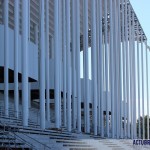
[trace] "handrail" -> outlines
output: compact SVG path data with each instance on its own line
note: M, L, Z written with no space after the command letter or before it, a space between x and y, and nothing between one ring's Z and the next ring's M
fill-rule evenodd
M42 143L35 139L24 133L21 133L28 137L40 144L44 146L44 150L45 150L45 146L46 147L49 149L51 149L51 147L47 146L47 145Z
M20 141L20 142L24 142L25 144L26 145L33 149L37 149L36 148L33 144L30 143L30 144L25 140L16 134L16 133L9 129L9 127L12 127L8 125L3 123L3 124L0 122L1 125L4 126L4 131L7 131L5 130L6 128L5 129L6 125L8 128L7 128L9 132L13 134L15 138L18 137L17 140L21 140ZM14 144L16 145L16 140L15 142L12 140ZM7 134L6 136L9 138ZM9 140L9 144L10 142L11 140ZM20 139L18 139L18 138L19 138Z

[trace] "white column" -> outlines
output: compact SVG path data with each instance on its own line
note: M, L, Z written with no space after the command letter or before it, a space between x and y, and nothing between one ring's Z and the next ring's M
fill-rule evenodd
M85 101L84 105L84 109L86 109L86 117L85 115L86 121L86 133L90 133L90 123L89 108L89 97L90 99L89 94L89 67L88 62L89 64L88 45L88 1L86 0L84 0L84 4L83 17L84 18L83 25L84 30L83 33L83 39L84 37L83 42L84 46L83 50L85 58L85 75L84 73L85 77L84 75L85 81L84 79L85 83L84 82L85 86L85 97L84 101Z
M112 4L112 0L110 0L110 58L111 64L110 68L111 66L111 72L110 70L111 77L110 82L111 80L111 86L110 84L111 88L110 87L111 91L111 122L112 134L112 138L114 138L114 68L113 70L114 66L113 62L114 62L113 58L114 60L113 55L113 49L114 51L113 47L113 43L114 45L113 40L113 11L112 6L113 8Z
M148 52L147 45L147 40L146 43L146 74L147 80L146 78L147 84L147 139L149 139L149 78L148 76L149 72L149 68L148 70L149 67L148 62L148 57L147 50Z
M81 132L81 86L80 71L80 0L76 0L76 52L77 68L77 77L76 75L77 79L77 116L78 132Z
M134 70L133 77L134 77L133 80L133 93L134 91L133 102L134 105L133 110L133 131L134 129L133 133L133 137L135 140L137 136L136 135L137 130L136 126L137 128L136 122L136 118L137 120L136 115L136 80L137 82L136 77L136 68L135 53L135 23L134 18L135 20L134 14L133 12L132 19L132 28L133 36L132 34L133 38L132 36L133 40L132 42L133 46L133 72Z
M50 121L50 99L49 101L50 91L49 93L50 88L49 83L50 85L50 81L49 76L50 78L49 69L49 61L50 57L49 52L49 0L46 0L46 33L45 31L46 35L45 38L46 36L46 115L47 121Z
M125 45L126 59L126 92L127 106L127 110L126 108L127 114L127 136L129 139L130 133L130 127L129 112L129 105L130 107L129 102L129 66L128 68L129 64L129 59L128 55L129 56L128 41L128 11L127 0L125 2Z
M101 107L99 107L100 118L99 119L100 123L98 124L100 124L101 136L104 137L104 127L103 112L103 106L102 108L103 104L103 100L104 96L103 93L104 95L103 90L103 49L102 45L103 37L102 38L103 32L102 34L103 30L102 32L103 27L102 22L102 7L103 9L102 4L102 0L99 0L99 4L100 8L99 7L99 12L100 18L99 16L100 20L100 24L99 28L100 30L99 35L100 33L100 39L99 43L100 47L99 52L100 50L100 82L101 80L100 85L100 103Z
M44 6L45 4L43 0L41 0L40 3L40 12L41 16L40 21L40 127L43 129L45 129L45 32L44 27L45 29L44 16Z
M67 1L63 0L63 121L65 128L67 123L66 120L66 22L65 19L66 21L65 10L65 2Z
M95 6L96 6L95 0L92 0L92 22L91 20L92 26L91 24L92 28L91 30L92 34L92 38L91 36L92 40L91 38L92 42L91 48L92 56L92 75L93 89L93 93L94 97L92 98L94 98L93 103L93 116L94 118L93 117L94 122L93 120L94 126L94 135L97 135L97 95L98 97L97 92L97 62L96 55L97 57L96 43L97 45L96 40L96 13L95 9L96 10Z
M28 38L28 1L22 1L22 99L23 115L23 126L28 126L28 117L29 113L28 106L28 41L29 43Z
M59 0L55 0L54 3L54 73L55 79L54 83L55 87L54 91L55 95L54 94L55 102L55 127L58 128L60 127L60 120L59 105L59 100L60 98L59 93L60 95L59 86L59 32L58 34L59 28L58 20L59 12L58 14L59 10L58 12L59 4Z
M141 64L142 78L142 110L143 124L142 122L143 128L143 139L145 139L145 124L144 119L145 121L144 116L144 97L145 99L144 94L145 87L144 84L144 71L143 73L144 69L143 56L143 51L144 53L143 48L143 35L141 35Z
M76 92L76 83L75 76L76 78L75 69L75 57L76 43L75 44L76 40L75 35L76 30L75 27L76 27L75 14L76 13L75 10L75 1L72 1L72 9L71 7L72 11L72 18L71 16L72 20L72 105L73 111L72 109L73 115L72 113L73 125L74 130L76 127L76 94L75 96Z
M67 81L68 79L67 84L67 119L68 117L67 123L67 127L68 131L71 131L71 66L70 62L71 64L70 58L71 60L70 56L71 58L70 51L70 0L67 0L66 3L66 21L67 19L66 24L66 39L67 45L66 43L67 47Z
M8 20L9 14L8 10L9 12L9 8L8 6L9 0L5 0L4 3L4 98L5 104L4 102L5 106L5 115L8 116L9 114L9 76L8 78L9 72L8 73L9 69L9 32L8 34L9 30L8 32L9 26L8 28L9 23Z
M121 9L120 7L121 3L120 5L120 0L118 0L119 6L118 12L119 16L118 15L119 19L118 17L119 20L118 25L118 30L119 30L118 34L119 34L118 36L119 40L118 44L119 56L119 106L120 104L119 108L120 106L119 113L119 123L118 121L119 125L119 130L120 128L119 133L120 138L122 135L122 58L121 43L121 13L120 9Z
M140 57L139 44L139 25L137 21L137 74L138 78L137 82L138 86L138 120L140 121L140 86L141 88L140 84L141 86L140 81L140 73L141 75L140 70L140 65L139 61ZM139 121L138 130L139 133L138 138L141 138L141 126Z
M104 34L105 38L105 73L106 77L105 78L106 82L105 80L106 84L106 127L107 137L109 137L109 108L108 110L109 106L108 93L108 47L107 49L108 45L107 47L108 43L107 38L108 38L108 34L106 33L108 33L107 20L107 0L105 0L104 3L104 15L105 29L105 34L104 32L105 36Z
M15 0L14 13L14 20L15 18L14 25L14 34L15 42L14 40L15 44L14 42L15 50L14 65L15 65L14 70L14 82L15 86L14 93L14 99L15 103L14 101L15 105L14 104L15 111L15 117L19 118L18 117L18 112L19 108L18 104L19 106L19 100L18 96L19 98L18 83L18 58L19 60L18 55L18 51L19 41L18 43L19 37L19 2L20 2L19 0Z

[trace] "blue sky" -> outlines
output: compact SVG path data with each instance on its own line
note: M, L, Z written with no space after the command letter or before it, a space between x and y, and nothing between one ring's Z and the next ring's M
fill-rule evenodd
M137 16L146 35L148 40L148 45L150 45L150 0L130 0L131 4L132 4L133 8L134 9Z

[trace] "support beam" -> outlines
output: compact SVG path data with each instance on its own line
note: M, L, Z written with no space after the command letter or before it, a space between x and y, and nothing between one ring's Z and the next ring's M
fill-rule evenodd
M46 42L46 117L47 121L50 121L50 101L49 96L50 98L50 91L49 93L50 89L50 84L49 86L50 82L50 75L49 70L50 72L49 68L50 70L49 65L49 61L50 57L49 52L49 0L46 0L46 33L45 31L46 36L45 34L46 40L45 38Z
M77 77L76 75L77 79L77 116L78 132L81 132L81 86L80 71L80 1L78 0L76 0L76 51L77 55L76 53L77 65Z
M54 72L55 78L54 85L55 89L54 87L55 93L54 91L55 97L54 95L55 101L55 126L56 128L60 128L60 116L59 109L60 111L59 107L60 103L59 104L60 99L60 95L58 94L60 94L59 83L59 31L58 33L59 29L59 23L58 25L59 21L58 23L59 19L58 20L59 12L58 10L59 6L59 0L55 0L54 3L54 61L55 59L54 64Z
M22 101L23 117L23 126L28 126L28 117L29 113L28 104L28 42L29 44L28 37L28 8L29 4L28 6L28 1L24 1L24 0L22 2Z
M5 116L9 116L9 79L8 75L9 77L9 71L8 73L9 69L9 30L8 32L9 26L8 28L9 23L8 20L9 14L8 10L9 12L9 0L5 0L4 3L4 98L5 112Z
M18 55L18 51L19 41L18 43L19 37L19 0L15 0L14 17L15 21L14 22L14 34L15 42L14 40L15 44L14 42L15 49L14 64L15 68L14 66L14 82L15 86L14 93L14 103L15 113L15 117L18 118L19 104L19 98L18 83L18 59L19 59Z
M96 55L97 57L96 43L97 45L96 40L96 10L95 12L96 8L95 9L96 5L95 0L92 0L92 28L91 30L92 34L92 38L91 36L92 40L91 50L92 54L92 74L93 90L93 96L94 94L93 99L94 97L93 104L93 115L94 135L97 135L97 97L98 99L97 90L97 60Z
M66 0L66 39L67 45L66 43L67 49L67 119L68 117L67 124L67 130L70 131L71 131L71 62L70 58L71 60L70 56L71 58L70 49L70 0Z
M84 17L83 26L84 29L83 34L83 39L84 37L83 42L84 45L83 49L85 61L85 69L84 76L85 80L84 78L85 84L84 82L85 90L85 96L84 103L85 101L84 106L86 107L84 107L86 114L84 114L86 122L85 127L85 131L86 133L90 133L90 123L89 108L89 97L90 99L89 94L89 67L88 62L89 64L88 45L88 1L86 0L82 1L84 2L83 19Z

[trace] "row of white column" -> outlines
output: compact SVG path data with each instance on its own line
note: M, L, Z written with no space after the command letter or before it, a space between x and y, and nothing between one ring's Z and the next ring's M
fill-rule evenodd
M81 127L84 127L86 133L90 133L93 129L94 135L100 134L102 137L123 138L141 138L141 133L145 139L144 122L144 118L142 123L143 131L140 130L141 126L139 125L138 136L137 133L137 118L139 119L142 111L142 117L144 117L144 108L145 98L144 91L146 87L147 93L147 114L149 118L149 102L148 65L147 43L146 46L146 53L144 53L143 44L145 41L144 37L140 33L138 21L136 23L134 13L127 0L105 0L104 2L101 0L91 0L91 45L92 87L92 118L89 105L90 103L89 61L89 29L88 10L89 4L88 0L83 0L83 56L84 90L84 104L83 121L81 118L81 104L80 53L81 48L80 45L81 25L80 20L80 0L73 1L67 0L55 0L54 3L54 85L55 119L55 124L56 128L60 128L63 124L70 131L75 128L81 133ZM39 29L40 37L40 48L40 75L39 79L40 85L40 125L42 129L45 129L45 118L50 122L49 87L50 87L49 52L50 43L49 42L49 0L40 0L40 25ZM23 0L22 3L22 95L23 117L23 125L28 126L28 118L29 113L28 104L28 52L29 22L28 18L29 8L28 1ZM8 115L9 102L8 71L9 66L8 51L9 40L8 31L8 4L9 0L5 0L4 3L5 10L4 14L5 56L4 58L5 62L4 76L5 90L5 115ZM19 0L15 0L15 17L14 15L15 25L14 29L15 35L15 67L14 71L15 93L15 114L18 118L18 101L19 97L18 90L18 55L19 17ZM144 85L144 58L143 54L146 54L146 86ZM63 84L63 103L61 97L61 84ZM63 72L63 81L61 81L61 69ZM147 126L147 135L149 138L149 126ZM135 40L137 40L137 48L135 48ZM106 101L106 110L103 106ZM45 96L46 98L46 111L45 108ZM142 102L140 101L141 97L142 92ZM141 48L139 47L139 43L141 43ZM146 121L149 125L149 119ZM140 66L142 71L140 74ZM109 106L111 103L111 110ZM104 116L104 111L106 112Z

